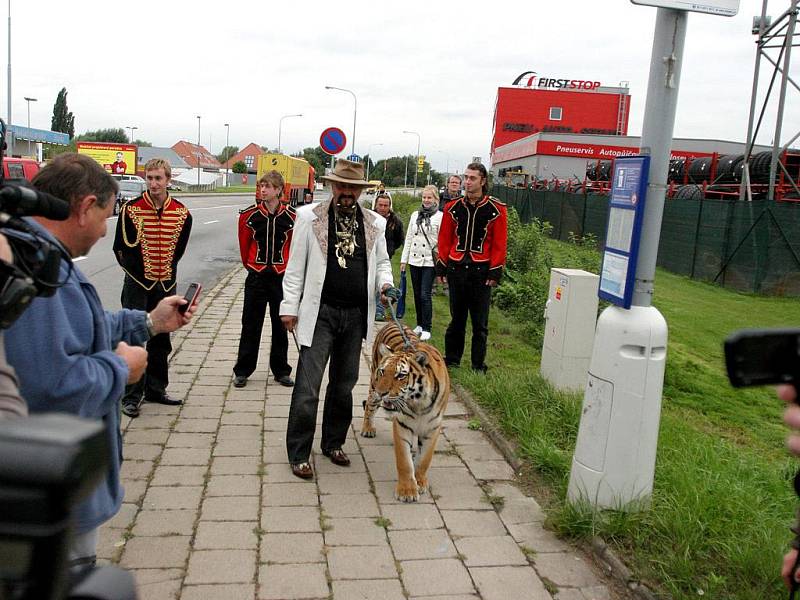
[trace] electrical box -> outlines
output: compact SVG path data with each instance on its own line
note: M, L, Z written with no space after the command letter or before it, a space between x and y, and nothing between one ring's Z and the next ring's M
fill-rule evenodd
M545 311L545 328L541 364L541 373L551 384L560 389L577 391L585 389L594 340L597 316L599 276L582 270L554 268L551 272L549 293Z

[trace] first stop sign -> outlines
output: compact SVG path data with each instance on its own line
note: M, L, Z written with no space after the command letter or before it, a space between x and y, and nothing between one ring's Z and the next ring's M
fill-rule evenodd
M346 137L344 133L341 129L334 127L329 127L323 131L320 137L320 147L326 154L335 155L341 152L346 147Z

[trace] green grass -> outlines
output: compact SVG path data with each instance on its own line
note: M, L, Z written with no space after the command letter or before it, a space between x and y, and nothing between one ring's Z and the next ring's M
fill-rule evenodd
M800 322L800 302L791 299L769 298L736 293L659 270L656 279L654 302L669 324L668 352L654 489L649 508L635 514L616 511L593 512L585 507L568 505L564 500L580 415L582 395L557 392L539 376L540 346L533 345L526 325L493 307L491 312L488 356L489 374L483 377L464 368L453 370L452 380L466 387L495 418L507 436L515 441L548 512L548 523L564 536L584 539L600 534L660 597L687 598L707 597L743 600L781 597L785 594L779 579L780 562L790 537L796 502L790 483L797 465L784 449L785 430L781 421L782 406L771 389L732 390L725 377L721 344L727 334L741 327L795 325ZM433 344L443 349L443 333L450 319L446 296L434 295ZM592 251L551 240L548 245L563 267L573 267L577 254ZM397 194L394 202L405 223L417 202ZM413 295L409 290L405 323L415 325Z
M251 193L255 194L255 185L233 185L226 187L218 187L214 189L211 193L218 193L222 194L229 193Z

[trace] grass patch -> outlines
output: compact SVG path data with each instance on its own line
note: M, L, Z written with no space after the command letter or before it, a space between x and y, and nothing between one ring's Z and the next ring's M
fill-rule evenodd
M649 509L632 514L615 511L594 512L564 501L580 416L583 395L557 392L539 376L542 316L536 307L549 276L520 278L506 290L506 309L493 304L490 316L487 376L479 375L466 368L453 369L451 379L467 388L497 421L505 434L519 445L524 468L541 488L549 521L563 536L584 539L600 534L644 581L661 595L681 599L699 596L739 600L782 597L785 592L779 579L781 557L788 545L796 501L790 483L798 464L784 450L785 431L780 418L782 407L771 389L732 390L724 374L722 341L731 331L743 327L789 326L800 322L800 303L795 299L769 298L732 292L659 270L656 279L654 303L669 323L668 353L654 487ZM527 268L534 270L552 265L597 271L598 253L585 246L538 239L536 233L521 229L514 235L539 255ZM435 294L432 344L443 349L443 334L449 322L448 298ZM405 223L418 201L396 195L395 204ZM415 325L413 297L409 289L405 324ZM529 260L522 251L514 259L519 263ZM466 355L472 339L468 326Z

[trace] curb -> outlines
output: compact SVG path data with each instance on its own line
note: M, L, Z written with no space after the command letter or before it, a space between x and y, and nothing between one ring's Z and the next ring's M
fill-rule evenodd
M599 537L595 537L588 543L582 544L583 548L590 554L602 571L623 585L636 597L642 600L658 600L653 592L645 585L637 581L630 570L607 543ZM516 445L505 437L492 416L481 407L469 391L459 384L451 382L452 391L481 422L481 429L498 449L517 474L523 465L522 461L518 456Z

